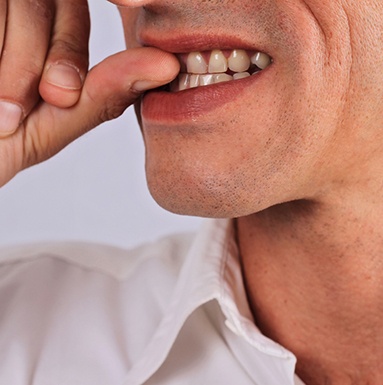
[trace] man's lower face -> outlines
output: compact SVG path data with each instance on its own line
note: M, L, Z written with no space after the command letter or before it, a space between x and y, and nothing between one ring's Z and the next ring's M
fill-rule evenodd
M147 154L146 168L149 187L155 199L168 210L190 215L228 217L247 215L275 204L294 199L305 198L321 185L324 172L315 168L329 156L329 145L338 128L338 113L346 84L346 69L326 64L330 47L324 46L322 26L326 22L324 8L317 2L319 22L304 2L242 0L205 2L189 1L147 1L144 8L135 11L134 20L127 9L121 11L125 24L128 46L134 45L153 46L175 54L180 61L181 71L177 78L166 87L147 92L141 101L140 111ZM336 29L330 33L337 39Z

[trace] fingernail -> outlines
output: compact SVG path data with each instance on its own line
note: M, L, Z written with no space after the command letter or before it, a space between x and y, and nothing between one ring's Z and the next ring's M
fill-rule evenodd
M22 116L22 111L21 107L16 104L10 102L4 101L0 101L0 135L3 136L9 135L16 131L19 126L21 122Z
M132 89L137 90L135 91L142 92L151 89L159 87L160 84L157 82L149 80L141 80L137 81L133 84Z
M67 64L60 63L54 64L49 67L45 75L46 81L51 84L59 87L71 90L79 90L82 86L82 80L79 73L77 69Z

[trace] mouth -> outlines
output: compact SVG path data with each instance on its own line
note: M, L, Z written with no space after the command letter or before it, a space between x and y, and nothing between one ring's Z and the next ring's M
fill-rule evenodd
M249 51L241 49L225 50L216 49L209 51L193 52L186 54L178 54L177 56L181 66L180 74L164 89L170 92L178 92L194 88L203 87L215 84L243 79L259 73L268 67L272 64L272 59L267 53L256 51Z
M229 103L236 103L248 89L256 87L260 93L264 92L274 75L274 61L271 55L260 49L235 39L215 39L210 40L205 37L200 39L187 37L174 40L163 40L159 41L146 39L142 42L144 46L154 46L169 52L174 52L180 64L180 72L174 80L165 86L146 92L141 100L140 109L143 122L168 127L188 122L195 122L199 119L207 119L207 114L217 109L221 109ZM222 46L226 48L213 48Z

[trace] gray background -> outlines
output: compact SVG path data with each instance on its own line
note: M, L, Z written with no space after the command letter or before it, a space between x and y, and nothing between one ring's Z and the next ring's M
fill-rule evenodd
M144 150L141 136L131 108L122 117L97 128L72 144L51 160L22 172L8 184L0 189L0 245L46 240L77 240L94 241L128 247L157 238L167 233L187 231L197 228L201 222L199 218L184 217L171 214L160 208L153 200L147 191L144 170ZM95 64L110 54L124 49L122 30L117 9L105 0L90 0L92 20L91 53L91 63Z

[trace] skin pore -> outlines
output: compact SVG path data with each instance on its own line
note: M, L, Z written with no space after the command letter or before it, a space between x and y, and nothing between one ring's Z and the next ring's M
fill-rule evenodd
M163 122L142 118L142 127L147 153L146 165L148 184L155 199L168 210L186 214L219 217L235 217L244 275L250 303L257 323L265 334L280 342L298 356L297 373L307 385L342 384L380 384L383 373L380 357L383 351L382 317L383 245L382 133L383 107L383 5L380 0L302 0L180 1L120 0L122 6L145 6L137 9L121 8L128 46L137 46L142 35L156 35L159 41L168 39L173 33L194 35L199 30L208 35L234 35L245 42L254 41L255 46L272 56L274 63L260 81L246 88L230 102L202 115L197 114L181 122Z

